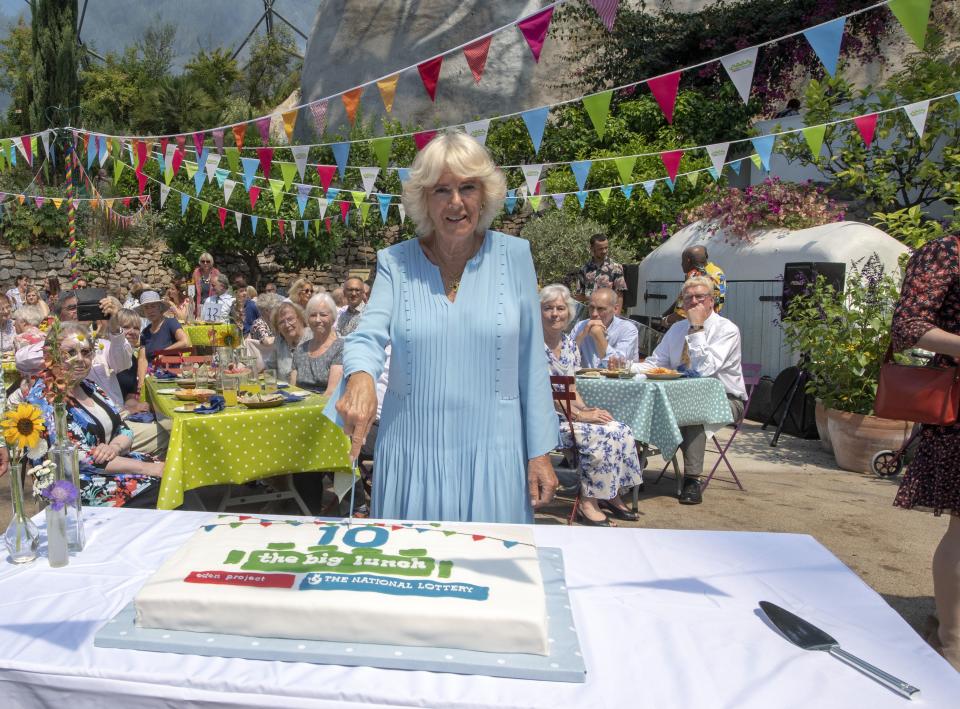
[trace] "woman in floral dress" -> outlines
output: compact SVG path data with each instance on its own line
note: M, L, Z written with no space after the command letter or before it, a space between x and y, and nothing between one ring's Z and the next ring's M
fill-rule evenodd
M927 509L938 517L945 511L950 514L947 530L933 556L934 594L939 621L938 638L930 639L954 668L960 671L960 425L944 427L925 425L915 457L904 476L894 502L897 507ZM908 264L899 302L893 317L892 344L895 351L917 347L935 352L934 365L954 367L960 360L960 241L952 235L929 243L914 253Z
M581 523L592 526L610 526L605 511L617 519L636 521L639 515L628 510L619 495L622 490L642 483L642 472L633 436L628 426L615 421L607 411L586 406L578 393L572 406L574 434L582 472L581 501L578 518ZM543 288L540 293L541 313L546 353L551 376L572 376L580 364L580 354L574 339L564 332L575 313L574 304L568 287L554 283ZM573 447L574 443L565 419L560 421L561 442L564 447Z

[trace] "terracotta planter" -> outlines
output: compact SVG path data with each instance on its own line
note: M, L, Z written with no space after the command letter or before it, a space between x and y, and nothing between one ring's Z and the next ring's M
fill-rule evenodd
M842 469L858 472L871 472L871 462L874 454L882 450L898 450L909 436L912 429L912 423L827 409L827 428L837 464Z
M815 420L821 448L828 452L833 452L833 447L830 438L828 426L828 419L827 410L823 405L820 399L816 399Z

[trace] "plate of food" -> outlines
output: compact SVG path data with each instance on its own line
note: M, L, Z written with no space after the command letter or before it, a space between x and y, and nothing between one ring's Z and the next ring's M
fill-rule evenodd
M238 399L239 403L248 408L254 409L265 408L270 408L279 406L283 404L285 400L279 393L264 394L260 393L258 394L251 394Z
M251 371L249 367L234 363L229 363L222 371L223 376L236 376L236 377L248 375Z
M213 389L196 388L175 389L172 394L178 399L184 401L189 401L206 402L216 393Z
M676 370L660 367L655 367L655 368L642 372L648 379L657 380L670 380L682 378L682 374Z
M628 369L615 369L613 370L603 370L599 373L604 377L614 379L626 379L635 377L635 373Z
M183 413L189 413L193 412L195 408L200 404L197 403L191 403L187 404L181 405L174 409L174 412Z

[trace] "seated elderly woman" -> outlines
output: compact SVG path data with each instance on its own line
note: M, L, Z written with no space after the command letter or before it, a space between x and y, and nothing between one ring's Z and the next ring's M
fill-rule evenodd
M103 390L89 379L94 356L94 345L88 326L75 322L65 322L60 326L59 345L63 363L62 379L66 382L67 437L80 449L81 498L84 504L95 506L155 507L164 464L141 454L130 454L133 437L131 430L122 421L116 407ZM45 368L25 395L18 391L9 398L12 403L23 401L37 405L43 411L48 444L55 443L55 429L52 405L46 399L48 384L57 373ZM54 330L47 337L46 348L52 348Z
M293 352L301 344L312 339L312 333L308 327L305 314L302 307L286 300L276 308L272 321L272 327L275 337L273 348L264 354L263 363L266 368L276 369L278 378L282 380L288 380L293 365Z
M621 520L636 521L639 515L628 510L619 496L621 490L643 483L642 472L632 433L626 425L615 421L609 413L603 409L587 407L577 392L576 399L572 402L573 428L582 471L581 502L577 517L582 524L593 526L611 526L604 511ZM572 376L580 364L580 353L574 338L564 332L577 312L568 287L553 283L540 290L541 315L547 361L551 376ZM560 427L562 445L566 447L574 446L569 426L562 419Z
M306 310L307 320L312 336L310 340L301 344L294 350L291 370L289 380L291 385L295 385L330 396L336 388L342 376L342 358L343 340L337 336L334 326L337 315L337 308L331 296L326 293L318 293L309 299Z

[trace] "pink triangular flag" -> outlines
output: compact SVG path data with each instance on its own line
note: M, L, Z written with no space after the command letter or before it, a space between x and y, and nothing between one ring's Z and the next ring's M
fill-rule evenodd
M285 223L283 219L277 221L277 224L280 232L281 238L282 239L285 235Z
M346 222L348 212L350 207L348 202L345 200L339 202L342 220Z
M257 128L262 141L265 144L269 143L269 135L271 119L271 115L257 119L256 124Z
M175 142L179 150L183 151L185 147L186 138L186 134L175 135Z
M331 219L327 216L324 220L325 227L328 234L331 233Z
M876 127L878 115L874 113L856 117L853 120L859 131L866 147L869 149L871 146Z
M668 123L672 123L681 72L677 71L667 74L651 79L646 82L662 111Z
M477 83L479 83L483 74L492 38L492 34L475 42L462 49L467 62Z
M205 139L205 132L201 131L192 134L192 138L198 158L202 152Z
M223 152L223 147L224 129L218 129L213 131L212 132L215 146L218 152L222 154Z
M678 173L679 165L684 152L681 148L680 150L667 151L661 152L660 156L663 163L671 180L675 180Z
M554 7L552 6L520 22L516 25L527 42L533 55L535 62L539 62L540 56L546 36L552 17Z
M613 26L615 22L619 0L590 0L590 3L597 13L601 21L608 31L612 31Z
M326 118L328 105L327 99L319 102L310 104L310 110L314 121L316 134L318 138L322 137L325 131Z
M251 186L248 193L250 201L251 209L254 209L259 196L261 191L259 187Z
M224 228L227 210L223 207L218 207L218 215L221 226L221 228Z
M329 188L337 168L335 165L317 165L316 168L324 193L326 193Z
M274 152L273 148L267 147L261 147L256 149L260 163L262 173L265 178L269 178L270 174L272 159Z
M160 138L160 154L165 156L167 152L166 149L169 143L169 138L165 136Z
M418 151L423 150L426 145L436 136L437 132L436 130L428 130L426 131L422 131L414 134L413 137L415 143Z
M418 72L431 101L435 101L436 89L443 59L442 55L417 65Z
M173 173L177 174L182 164L184 156L184 152L183 148L177 148L174 153L173 158L172 165Z

